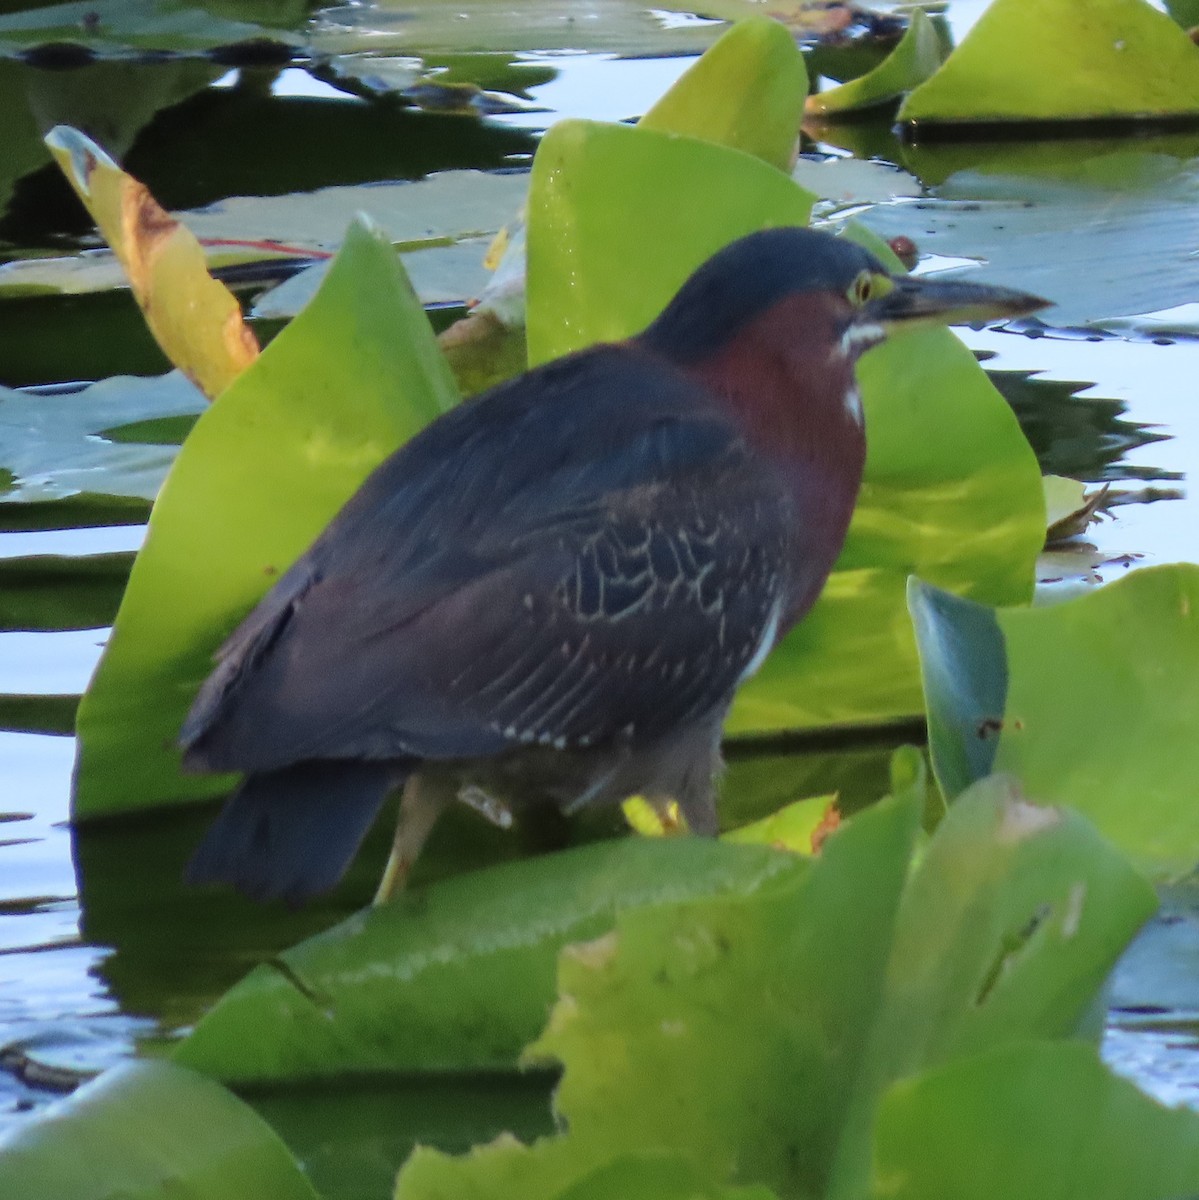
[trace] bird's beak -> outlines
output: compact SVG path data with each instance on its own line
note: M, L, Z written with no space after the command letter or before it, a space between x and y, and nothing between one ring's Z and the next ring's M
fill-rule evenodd
M954 280L942 280L932 276L888 276L892 288L865 305L868 318L882 325L888 333L931 324L961 324L984 323L1026 315L1049 305L1049 301L1034 295L1002 287Z

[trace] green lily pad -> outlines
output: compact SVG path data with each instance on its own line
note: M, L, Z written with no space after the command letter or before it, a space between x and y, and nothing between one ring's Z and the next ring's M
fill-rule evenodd
M1028 805L1000 778L976 786L945 818L910 881L907 866L922 804L921 781L904 755L898 765L908 785L901 796L861 813L832 835L812 864L755 892L620 913L614 934L564 950L559 967L560 1000L528 1059L558 1058L565 1069L554 1103L565 1131L526 1146L506 1137L460 1158L418 1149L400 1174L396 1199L550 1197L620 1153L684 1155L712 1185L760 1184L788 1196L861 1195L868 1178L876 1102L897 1077L1032 1037L1071 1037L1123 946L1156 904L1151 888L1078 816ZM755 997L752 1021L745 1020L745 997Z
M165 1062L138 1062L110 1070L41 1117L0 1140L0 1194L23 1200L226 1200L237 1195L267 1200L317 1200L316 1194L279 1138L250 1108L209 1079Z
M68 43L111 54L136 50L194 52L268 36L268 31L251 22L226 18L207 11L202 5L190 6L174 0L78 0L66 3L0 15L0 51L11 53L46 43ZM294 36L274 32L271 36L298 44Z
M681 1156L654 1154L631 1154L618 1157L559 1192L556 1200L776 1200L776 1194L766 1187L725 1187L707 1180L694 1166Z
M900 802L885 802L859 816L829 839L821 856L757 892L619 915L615 934L564 951L559 967L560 998L545 1033L529 1050L532 1059L560 1058L567 1067L554 1102L570 1133L525 1147L508 1140L481 1148L459 1161L430 1150L417 1150L398 1178L397 1200L428 1200L440 1196L547 1198L618 1153L664 1151L685 1155L714 1183L729 1181L771 1185L783 1195L820 1194L817 1186L862 1050L862 1029L878 999L891 929L918 821L919 802L913 795ZM755 996L754 1020L744 1021L745 996Z
M904 600L907 575L915 573L989 602L1018 603L1031 598L1035 560L1045 537L1041 472L1014 416L965 346L946 330L908 334L870 352L858 366L869 437L865 482L841 560L815 610L784 641L737 699L728 727L735 734L836 723L885 721L921 711L918 663ZM531 361L543 361L596 341L625 338L645 327L694 267L733 238L770 224L805 223L812 197L760 162L732 151L650 131L568 120L546 134L535 162L530 192L528 333ZM719 206L694 202L706 194L722 197ZM656 231L672 229L666 244Z
M1154 891L1088 821L1072 812L1029 804L1009 778L991 775L962 795L937 830L905 893L897 921L884 990L855 1100L840 1148L836 1196L864 1195L873 1115L877 1099L891 1082L927 1068L1030 1038L1068 1038L1078 1034L1122 951L1158 906Z
M120 440L119 429L141 422L194 417L207 407L202 393L177 370L160 377L112 377L79 390L48 393L0 388L0 466L14 476L11 484L0 492L0 504L61 500L82 494L134 497L153 500L177 452L174 444Z
M174 1053L175 1061L237 1083L381 1072L513 1068L523 1046L536 1035L553 1000L555 960L562 945L605 932L620 911L722 893L749 894L804 870L803 860L762 846L731 846L692 838L611 841L466 874L362 913L258 967L214 1006Z
M909 123L1059 121L1199 115L1199 51L1175 22L1143 0L1089 0L1084 7L1071 0L994 0L936 74L910 94L899 111L899 120Z
M1069 1042L1050 1044L1033 1042L1004 1048L895 1085L881 1107L876 1135L871 1200L1010 1200L1014 1197L1053 1197L1057 1200L1170 1200L1199 1193L1199 1115L1189 1110L1164 1108L1104 1066L1090 1046Z
M228 789L228 778L184 776L175 740L191 700L211 666L211 653L283 570L299 555L382 458L456 399L450 374L390 243L382 234L355 224L316 298L200 418L181 451L155 505L145 546L137 560L110 640L79 711L74 813L77 819L212 795Z
M807 69L791 34L776 20L760 16L738 22L698 60L638 122L638 128L686 135L749 153L784 171L789 170L795 155L808 85Z
M981 735L995 740L994 768L1014 773L1037 799L1072 806L1087 814L1105 834L1154 875L1167 878L1191 871L1199 857L1199 813L1191 800L1199 759L1190 719L1199 702L1199 566L1179 564L1143 569L1079 598L1044 608L990 610L916 584L911 597L922 649L934 768L943 788L950 797L965 778L960 767L975 755L965 744ZM981 704L953 680L1001 676L1006 672L1006 693L994 688Z
M77 556L36 556L0 559L0 630L46 630L95 629L111 624L130 570L132 556L126 553Z
M618 340L638 332L652 321L697 266L729 242L768 225L807 224L815 198L775 168L746 153L660 130L567 119L554 125L541 142L534 163L529 193L527 326L530 363L535 365L599 341ZM702 201L701 197L720 197L719 203ZM651 242L656 252L644 253Z
M814 94L808 99L807 110L818 116L827 116L884 105L910 91L933 75L941 65L943 55L940 35L931 18L918 7L912 11L910 24L902 39L886 59L869 72L832 89Z
M1188 249L1199 241L1199 191L1193 163L1199 152L1199 138L1192 133L1144 142L1121 138L1014 144L929 145L904 149L904 159L936 192L915 204L881 203L861 213L862 221L884 237L909 236L927 253L964 261L965 265L946 268L946 278L976 273L984 262L988 281L1034 291L1055 303L1038 318L1057 327L1094 323L1116 328L1115 319L1189 304L1199 286L1199 265Z

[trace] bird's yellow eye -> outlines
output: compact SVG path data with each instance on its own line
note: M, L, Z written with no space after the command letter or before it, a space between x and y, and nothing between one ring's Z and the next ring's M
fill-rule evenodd
M848 297L851 303L857 307L864 306L872 297L874 293L874 275L868 271L862 271L855 279L848 292Z

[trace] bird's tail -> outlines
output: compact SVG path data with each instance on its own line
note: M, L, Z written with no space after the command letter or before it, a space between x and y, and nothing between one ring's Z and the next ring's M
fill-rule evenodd
M251 775L228 801L190 860L183 877L190 885L226 881L254 900L282 899L292 906L334 887L344 874L390 790L401 785L407 772L396 762L329 762L304 762L275 771Z

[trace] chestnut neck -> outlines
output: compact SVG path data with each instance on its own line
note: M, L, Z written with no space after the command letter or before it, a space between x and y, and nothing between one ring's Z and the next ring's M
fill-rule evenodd
M791 544L792 575L787 620L796 622L815 600L842 547L861 484L866 451L865 431L854 369L857 353L842 346L849 314L820 293L789 295L757 316L710 354L679 366L700 379L727 406L755 450L776 467L794 504Z

